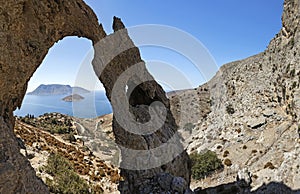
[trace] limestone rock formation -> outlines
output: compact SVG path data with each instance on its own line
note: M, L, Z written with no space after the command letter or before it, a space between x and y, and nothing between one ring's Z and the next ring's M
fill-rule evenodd
M16 139L13 133L14 119L12 111L20 107L27 88L27 83L32 75L41 63L51 46L56 42L67 36L74 36L85 37L91 40L95 43L106 35L92 10L81 0L67 1L37 0L22 0L18 1L10 0L1 0L0 15L0 53L0 129L0 193L47 193L47 187L35 175L35 173L26 158L19 153L19 147Z
M152 113L165 116L165 122L156 124L163 124L157 128L148 126L148 130L155 130L153 134L139 135L128 132L114 119L113 130L118 144L135 152L136 155L127 155L126 151L122 150L122 175L125 179L124 185L119 188L125 193L144 192L149 180L153 180L157 186L157 174L164 172L170 173L177 180L182 180L178 176L182 177L184 181L177 181L174 185L175 190L187 190L190 180L188 155L180 144L175 121L170 111L169 102L161 88L147 71L137 49L129 38L122 22L116 17L113 25L115 32L119 30L126 33L116 33L103 39L106 35L92 10L81 0L68 1L64 0L59 1L45 0L38 1L34 0L7 1L1 0L0 26L1 30L0 37L1 42L0 51L0 124L1 128L0 135L0 193L48 193L47 188L36 176L28 161L19 152L19 148L16 138L13 133L14 119L12 112L18 107L20 107L27 88L27 83L44 58L51 46L56 42L67 36L75 36L89 38L95 46L95 59L93 63L96 72L105 86L109 98L115 110L122 111L126 116L129 112L125 109L119 108L116 99L112 98L114 85L119 76L128 68L138 63L139 72L149 81L139 84L140 78L133 78L128 86L132 92L130 98L130 112L139 123L145 123L149 120ZM144 160L147 156L158 161L144 169L125 170L128 168L135 168L145 162L153 162ZM122 45L130 45L130 49L113 56L107 63L100 63L106 60L122 47ZM160 150L155 154L148 150L154 149L165 144L164 153ZM100 51L96 45L102 38L104 43L109 41ZM160 102L150 109L148 107L152 102ZM139 151L146 151L146 155L140 156ZM119 37L110 42L109 43L110 37ZM158 115L157 120L162 120ZM108 54L107 57L101 54ZM140 127L138 130L144 131Z
M157 187L157 175L165 172L171 174L177 181L176 177L182 177L185 182L181 188L183 191L188 190L188 186L190 182L190 165L189 158L180 142L180 138L177 132L177 126L170 110L170 104L162 88L148 72L140 56L139 50L134 45L120 19L115 17L113 27L115 32L102 40L95 46L95 57L93 61L94 70L106 89L107 95L112 104L114 113L113 124L113 129L116 141L121 151L121 175L126 179L120 185L120 191L123 193L147 193L153 190L160 192L164 190ZM148 121L152 125L147 125Z
M300 4L299 0L284 0L284 12L282 16L282 28L275 38L271 40L266 50L256 55L243 60L233 62L222 66L215 76L206 85L208 86L211 112L205 117L192 124L195 126L191 134L185 141L190 143L187 152L200 151L207 149L215 151L222 160L228 159L232 162L232 166L226 166L224 171L216 174L201 183L197 183L201 188L213 187L234 182L240 170L247 167L251 175L251 190L260 193L292 193L291 190L300 193L299 174L299 157L295 157L299 153L299 136L297 130L300 126L300 62ZM229 152L229 156L223 156L225 151ZM280 189L278 183L285 185Z

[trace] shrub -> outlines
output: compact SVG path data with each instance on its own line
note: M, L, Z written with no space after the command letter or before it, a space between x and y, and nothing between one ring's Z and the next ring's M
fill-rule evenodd
M71 143L76 142L76 139L73 133L72 132L69 134L67 134L66 139Z
M75 173L73 167L69 161L63 157L57 154L51 154L48 159L47 161L47 165L43 168L47 173L53 176L53 180L47 179L46 182L51 192L56 193L60 193L64 194L71 193L77 194L86 193L90 193L89 188L89 186L84 179L82 179L79 175Z
M292 90L293 89L297 87L297 82L295 82L297 81L293 82L292 86Z
M234 114L235 111L232 105L233 104L230 104L226 106L226 112L229 114Z
M224 164L227 166L231 166L232 164L231 160L227 158L224 160Z
M229 155L229 151L228 150L224 151L223 156L223 157L227 157Z
M292 69L290 72L290 76L293 77L294 77L296 72L295 69Z
M266 169L267 168L271 169L275 169L274 165L270 162L267 162L264 167Z
M257 154L257 150L252 150L251 153L255 154L256 152Z
M190 156L192 163L192 177L195 179L199 179L197 180L204 178L209 175L213 173L216 170L223 169L224 167L221 160L217 157L216 153L215 153L211 151L207 151L207 152L200 154L196 153L192 153Z

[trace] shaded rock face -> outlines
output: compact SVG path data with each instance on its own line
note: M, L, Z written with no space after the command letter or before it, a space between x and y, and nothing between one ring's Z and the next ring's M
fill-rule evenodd
M99 24L95 15L91 9L81 0L69 1L61 1L43 0L39 1L33 0L22 0L18 1L10 0L6 1L2 0L0 11L0 53L0 129L0 193L47 193L48 191L45 185L35 175L34 171L27 160L19 152L20 148L13 132L14 119L12 111L20 107L27 88L27 83L34 72L41 63L51 46L56 42L67 36L74 36L85 37L95 42L104 37L105 33Z
M131 115L139 124L147 123L151 118L153 111L158 115L163 115L165 119L161 126L152 133L141 135L126 131L122 125L114 117L113 128L117 143L121 146L122 161L121 172L126 181L120 185L120 190L124 193L144 193L155 189L159 192L164 189L157 186L158 174L164 172L170 173L174 180L169 187L176 191L186 191L190 181L190 166L188 156L179 142L179 137L176 133L177 127L170 111L169 102L162 88L158 85L147 71L138 51L128 36L123 23L116 17L113 27L115 31L119 30L125 33L110 35L119 37L110 42L103 38L107 36L92 10L81 0L68 1L32 0L23 0L17 1L9 0L1 2L0 15L0 37L1 43L0 50L1 54L0 59L0 169L0 193L48 193L46 186L35 175L34 171L27 160L19 152L20 148L13 133L14 121L13 110L20 107L27 88L27 83L46 55L52 45L67 36L75 36L89 38L95 46L95 59L93 63L95 71L106 88L108 97L111 101L115 111L119 111L127 115L128 111L118 108L118 102L124 99L113 98L113 88L118 77L128 68L138 63L139 72L150 81L140 83L140 77L134 77L127 83L129 90L128 95ZM131 48L114 56L106 63L102 63L122 45L128 44ZM149 157L159 161L143 169L140 162ZM160 146L165 143L164 151L156 153L149 152L149 150ZM108 41L104 48L98 49L96 43L101 40ZM148 106L155 101L160 105L154 106L151 112ZM126 149L133 150L136 155L128 155ZM140 155L136 150L146 151L146 155ZM153 183L153 188L146 187L149 182ZM170 157L164 160L165 153ZM153 163L146 159L145 163ZM136 129L142 131L141 127ZM171 139L171 143L166 143Z
M114 113L113 124L113 130L116 141L121 151L122 160L120 165L121 173L125 180L121 183L119 188L122 193L148 193L148 191L153 191L162 192L164 189L158 186L157 179L157 175L166 172L171 174L176 181L181 176L185 182L181 188L184 191L188 190L188 186L190 182L190 163L189 158L180 142L180 137L177 133L177 126L170 110L170 103L162 88L148 72L138 50L129 37L126 29L120 19L115 17L113 27L115 32L99 42L95 47L95 57L93 61L94 70L106 89L107 95L112 104ZM147 127L147 122L153 122L151 125Z

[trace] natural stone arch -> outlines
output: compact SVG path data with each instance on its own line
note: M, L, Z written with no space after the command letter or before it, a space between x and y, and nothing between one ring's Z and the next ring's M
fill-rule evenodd
M92 41L94 45L107 36L93 11L81 0L22 0L18 1L10 0L2 1L0 11L0 39L2 44L0 48L0 128L0 193L48 193L47 188L35 175L34 171L27 160L19 152L19 147L13 131L14 123L13 111L18 107L20 107L27 88L27 83L54 43L68 36L84 37ZM145 150L157 147L172 137L178 130L170 110L170 106L163 90L154 80L141 84L133 91L130 103L137 118L148 114L139 114L146 110L138 105L144 104L148 105L152 102L158 100L167 108L167 120L161 129L150 135L140 136L129 133L114 120L113 128L118 144L132 149ZM188 157L185 151L181 152L170 162L149 170L130 170L122 169L122 174L125 178L125 183L119 188L124 193L143 192L144 188L149 189L149 180L153 187L159 186L157 174L166 172L176 176L182 176L186 181L182 189L187 189L190 181L190 166ZM116 56L107 64L98 63L102 61L107 53L95 49L97 57L93 62L94 70L105 87L110 100L113 85L120 74L133 64L140 63L145 75L152 78L145 68L137 48L132 44L133 48ZM113 26L115 31L122 30L125 25L116 17ZM122 43L131 42L126 32L118 41ZM108 46L113 50L119 46L112 41ZM103 64L105 68L101 70ZM171 189L169 184L167 188Z
M101 25L99 25L97 18L93 11L81 0L70 1L34 0L23 0L19 1L7 0L2 0L0 11L0 38L1 42L0 51L0 119L0 193L48 193L46 186L36 177L33 169L25 158L19 152L19 147L13 132L14 123L13 110L20 107L27 88L27 83L46 55L49 49L56 42L67 36L73 36L86 37L95 43L106 35Z

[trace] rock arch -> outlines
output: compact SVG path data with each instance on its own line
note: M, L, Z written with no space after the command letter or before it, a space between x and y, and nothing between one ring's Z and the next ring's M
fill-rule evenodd
M40 64L53 44L67 36L85 37L92 41L94 45L107 36L93 11L81 0L70 1L66 0L2 0L0 11L0 38L1 42L0 51L0 140L0 193L48 193L47 188L36 176L28 161L19 153L19 147L13 132L14 122L13 111L20 106L26 91L28 81ZM151 135L139 136L128 133L114 120L113 128L118 143L129 148L145 150L156 147L165 142L176 133L177 129L174 119L169 109L169 102L160 86L154 80L138 86L131 96L131 104L135 106L132 110L136 117L140 116L144 117L148 114L138 114L142 111L148 111L138 107L145 101L146 105L158 99L167 109L167 120L161 129ZM186 181L183 189L187 189L190 181L189 162L187 154L184 150L175 159L164 165L148 170L130 170L122 169L122 175L126 178L120 189L123 193L144 192L150 181L153 187L159 187L157 180L157 175L163 173L169 173L173 176L182 176ZM109 99L111 100L112 85L120 74L133 64L141 62L143 71L147 76L151 76L144 67L144 64L140 57L138 49L135 47L118 55L101 71L98 63L105 58L105 53L95 47L96 57L93 64L96 73L106 88ZM125 25L116 17L113 26L115 31L122 30ZM119 41L131 41L126 32ZM109 45L114 49L118 46L113 42Z

